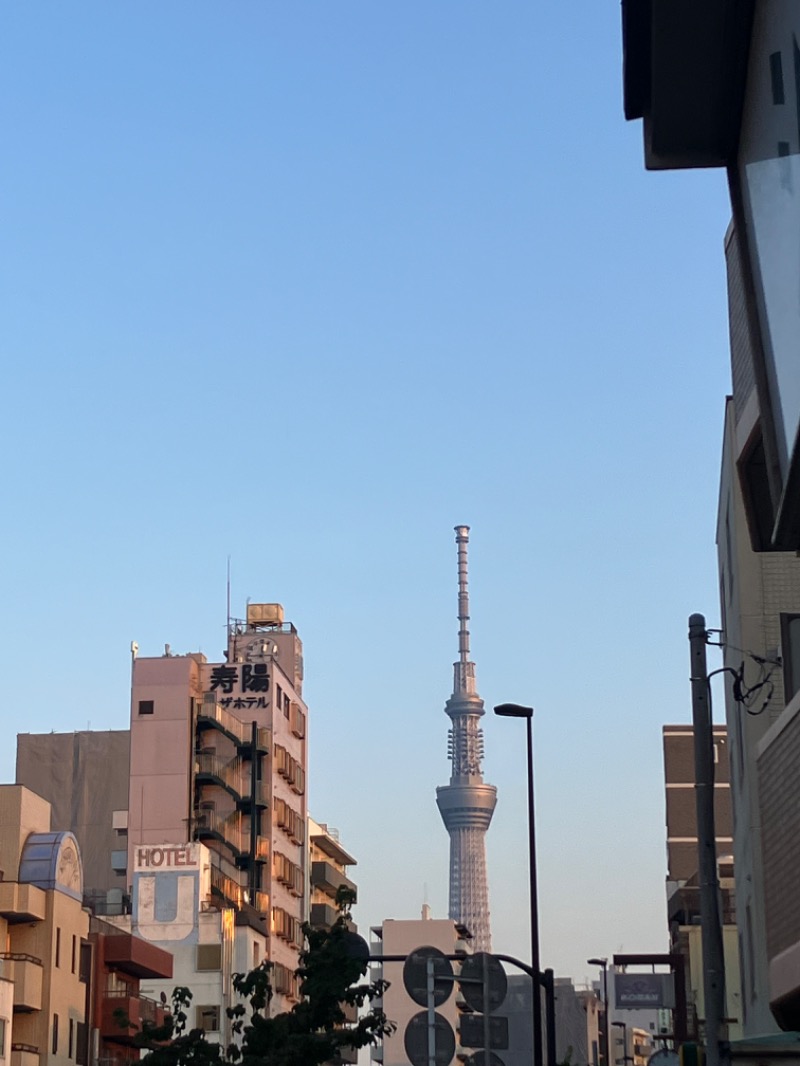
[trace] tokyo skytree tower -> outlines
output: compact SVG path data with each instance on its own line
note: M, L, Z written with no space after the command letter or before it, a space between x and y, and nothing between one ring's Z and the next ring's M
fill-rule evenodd
M473 933L475 950L491 952L491 935L485 849L485 834L489 827L496 803L496 787L484 783L482 775L483 735L479 722L484 713L484 703L476 691L475 664L469 660L469 607L467 573L468 526L456 526L455 530L458 556L458 586L459 658L454 665L454 692L444 707L453 724L449 732L448 752L451 762L450 784L437 788L437 804L450 838L449 918L466 926Z

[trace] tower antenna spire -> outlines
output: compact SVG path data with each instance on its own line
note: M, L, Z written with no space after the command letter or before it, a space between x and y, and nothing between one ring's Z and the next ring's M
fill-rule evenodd
M458 566L458 659L454 664L454 692L444 708L452 723L449 733L449 751L451 771L450 784L437 788L437 804L450 838L450 878L449 911L450 918L468 927L473 934L476 948L482 951L491 951L489 903L485 850L485 836L490 824L496 803L496 787L484 782L482 774L483 738L480 721L484 714L484 704L476 689L475 665L470 659L469 609L467 556L469 537L469 526L455 526Z
M469 526L460 525L455 527L457 550L458 572L458 647L459 655L458 660L454 665L454 698L476 695L475 665L469 659L470 652L468 570L468 560Z
M458 610L459 632L459 662L466 663L469 659L470 644L469 623L468 560L469 526L455 526L458 561Z

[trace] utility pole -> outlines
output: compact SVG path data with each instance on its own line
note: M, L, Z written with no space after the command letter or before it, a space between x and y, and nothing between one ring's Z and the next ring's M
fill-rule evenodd
M692 614L689 619L690 667L695 768L695 786L703 966L705 1013L705 1038L707 1066L720 1066L720 1041L724 1016L725 993L723 941L719 907L719 890L714 810L714 764L713 729L706 655L707 633L705 617L700 614Z

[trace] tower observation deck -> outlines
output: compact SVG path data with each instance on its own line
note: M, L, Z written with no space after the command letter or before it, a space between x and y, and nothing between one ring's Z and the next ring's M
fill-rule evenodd
M482 775L483 741L480 719L484 714L484 702L476 692L475 664L469 660L469 605L467 570L468 526L456 526L455 530L458 556L458 590L459 658L455 664L453 693L444 708L453 723L449 733L448 751L451 762L450 784L437 788L437 804L450 839L449 918L468 927L473 934L476 950L491 951L491 938L488 888L486 869L485 838L496 804L496 787L484 783Z

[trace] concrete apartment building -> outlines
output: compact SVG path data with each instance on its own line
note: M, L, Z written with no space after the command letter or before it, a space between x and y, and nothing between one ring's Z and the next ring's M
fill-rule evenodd
M771 985L770 964L791 943L791 931L781 931L780 911L772 914L768 931L764 852L764 830L774 842L772 832L785 818L776 807L775 787L794 790L794 784L771 769L762 777L760 755L766 737L781 717L800 680L795 663L800 641L792 620L800 615L800 559L792 552L756 552L753 546L737 464L742 438L749 434L758 412L747 337L737 327L736 304L742 294L736 235L730 231L727 243L734 384L734 394L726 403L717 538L725 667L744 674L739 684L730 673L725 677L725 699L731 761L731 786L734 810L734 851L736 859L736 902L740 941L743 1022L746 1035L773 1032L777 1027L771 1006L785 996L785 984ZM767 799L767 815L762 814L762 799ZM795 868L800 876L800 860Z
M72 833L51 831L49 803L22 786L1 785L0 793L0 943L5 948L0 956L0 1041L6 1062L13 1066L88 1066L87 991L79 969L81 947L89 933L89 917L82 907L82 872L78 845Z
M356 861L341 845L338 832L309 818L308 823L309 858L309 883L310 895L308 918L311 925L320 928L330 928L338 917L336 899L339 888L345 888L354 893L357 887L348 874L349 868L356 865Z
M694 738L691 725L668 725L663 727L668 871L667 876L667 904L670 938L670 951L683 956L685 967L688 1030L690 1039L698 1039L702 1033L705 1015L700 918L700 891L698 871L698 842L695 789ZM729 1020L729 1035L733 1040L741 1036L741 1002L738 942L734 889L733 832L728 736L725 726L714 726L713 733L715 768L715 819L726 981L726 1016ZM653 1036L655 1027L641 1026ZM625 1020L625 1014L619 1014L617 1020Z
M143 978L172 978L173 956L137 937L121 932L113 926L93 916L89 929L89 944L82 944L80 963L81 979L87 983L87 1015L90 1019L89 1063L94 1066L118 1066L139 1061L142 1052L132 1044L132 1031L121 1025L117 1012L121 1010L134 1026L141 1028L143 1024L162 1025L165 1017L165 1009L162 1003L144 995L139 987Z
M743 1023L746 1037L800 1025L800 918L795 901L800 865L794 800L800 764L796 728L795 616L800 612L795 554L800 548L800 320L798 309L800 220L800 98L797 92L800 9L794 0L744 0L740 3L655 4L623 3L625 117L642 120L645 163L650 169L725 167L733 220L726 240L733 391L726 408L718 532L723 640L726 667L745 674L738 682L726 676L726 710L731 750L737 913L740 935Z

